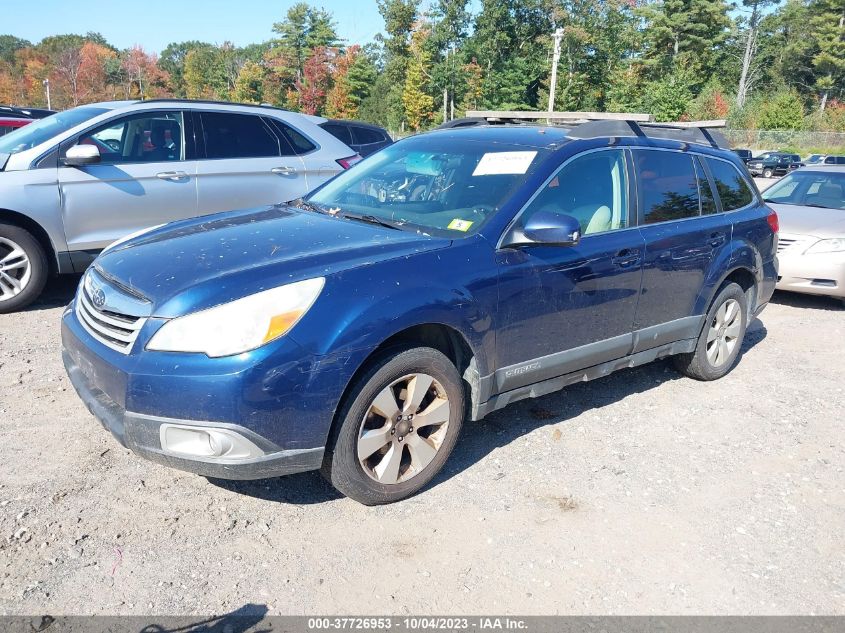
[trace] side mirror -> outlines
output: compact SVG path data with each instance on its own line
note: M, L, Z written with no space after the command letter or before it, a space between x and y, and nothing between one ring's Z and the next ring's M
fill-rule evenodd
M581 235L580 221L569 215L543 211L539 211L531 216L524 227L513 229L505 246L533 246L537 245L556 246L573 246L579 243Z
M68 149L62 162L64 165L74 167L95 164L99 163L101 159L101 155L97 146L90 144L77 144Z

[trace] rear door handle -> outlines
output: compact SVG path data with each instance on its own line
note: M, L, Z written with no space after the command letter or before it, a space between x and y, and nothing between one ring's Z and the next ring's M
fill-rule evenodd
M640 253L638 249L630 249L626 248L619 251L610 261L619 267L630 267L640 262Z
M717 247L722 245L726 242L726 237L725 233L715 232L710 235L708 242L712 247Z
M163 180L169 180L173 181L185 179L188 177L186 172L180 171L168 171L166 172L160 172L156 174L156 177Z
M292 175L297 173L297 170L295 168L288 166L283 166L281 167L276 167L271 169L271 173L279 175L287 176Z

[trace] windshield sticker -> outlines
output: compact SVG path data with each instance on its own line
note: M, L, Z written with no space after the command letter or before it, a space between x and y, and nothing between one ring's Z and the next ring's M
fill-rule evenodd
M470 221L458 219L453 219L446 228L460 231L467 232L473 223L473 221Z
M525 174L527 170L537 153L536 151L512 151L510 152L499 152L485 153L477 165L472 175L477 176L486 175Z

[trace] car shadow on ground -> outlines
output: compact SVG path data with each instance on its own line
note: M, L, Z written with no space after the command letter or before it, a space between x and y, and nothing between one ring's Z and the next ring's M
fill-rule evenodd
M41 295L31 304L22 310L22 312L32 312L66 306L72 299L75 293L81 277L79 274L69 274L50 277Z
M443 469L421 493L454 477L483 459L493 451L545 426L571 423L588 410L599 410L631 395L660 387L664 383L680 379L689 380L674 369L670 360L661 360L636 368L623 370L596 380L572 385L560 391L539 398L522 400L492 414L477 422L465 422L459 441ZM299 505L316 504L338 499L342 496L315 471L272 479L249 481L208 479L212 484L230 491L264 500ZM742 362L742 356L766 338L767 331L762 321L756 319L748 327L738 362Z
M832 297L781 291L776 291L771 299L771 303L798 308L801 308L834 311L841 311L845 310L845 304L842 300Z

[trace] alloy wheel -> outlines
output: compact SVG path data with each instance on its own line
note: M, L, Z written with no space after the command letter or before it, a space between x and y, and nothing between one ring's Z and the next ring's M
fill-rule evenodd
M18 244L7 238L0 236L0 301L10 300L24 290L29 283L32 273L32 268L29 258L26 253Z
M730 359L737 344L741 330L742 318L739 302L734 299L729 299L717 309L711 322L707 337L706 350L707 359L713 367L721 367Z
M445 390L439 382L427 374L415 373L398 379L380 391L370 405L361 424L357 444L357 454L359 463L366 474L379 483L389 485L406 482L420 473L430 464L443 444L449 424L450 404Z

